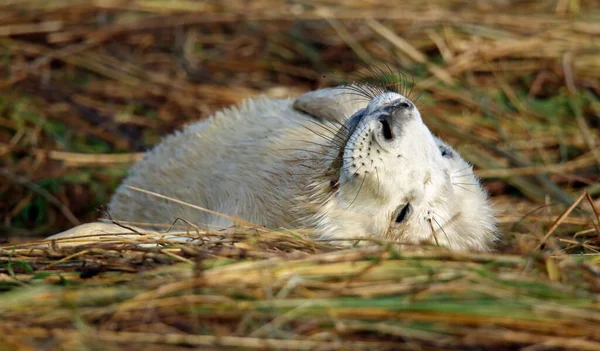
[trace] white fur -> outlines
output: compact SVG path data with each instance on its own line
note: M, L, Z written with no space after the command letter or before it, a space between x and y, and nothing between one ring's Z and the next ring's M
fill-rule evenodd
M401 135L391 143L380 142L381 127L377 119L379 108L407 98L395 93L382 94L369 102L343 89L324 89L305 94L297 99L278 100L261 97L218 112L206 120L188 125L183 130L166 137L135 166L114 195L109 205L109 212L115 220L164 224L182 218L201 227L225 227L233 224L231 220L133 190L129 186L141 188L267 227L311 226L324 237L333 238L371 237L417 244L424 241L435 242L455 250L489 250L495 234L494 218L486 196L470 167L458 154L433 135L424 124L417 108L407 112ZM364 116L348 140L336 136L342 124L354 113L364 107ZM412 210L403 223L394 223L399 207L409 202ZM343 166L336 168L339 176L331 177L328 169L343 147ZM454 157L443 157L439 148L447 148ZM371 150L360 144L362 139L372 141ZM359 157L366 162L365 166L354 165ZM54 238L66 237L62 233Z

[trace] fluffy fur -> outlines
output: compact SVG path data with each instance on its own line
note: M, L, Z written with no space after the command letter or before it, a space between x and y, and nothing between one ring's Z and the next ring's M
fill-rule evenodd
M457 153L430 132L423 122L417 108L404 95L385 91L369 99L360 98L352 87L324 89L308 93L296 99L272 99L261 97L218 112L208 119L188 125L182 130L166 137L135 166L114 195L109 205L109 212L115 220L163 224L182 218L201 227L226 227L234 223L229 219L132 190L129 186L141 188L267 227L312 227L325 238L371 238L417 244L426 241L440 244L455 250L489 250L495 235L495 222L487 197L468 164Z

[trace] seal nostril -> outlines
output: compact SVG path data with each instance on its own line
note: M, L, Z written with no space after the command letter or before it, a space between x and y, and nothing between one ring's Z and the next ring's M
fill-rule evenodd
M390 141L394 138L391 127L389 121L385 118L380 118L379 121L381 123L382 127L382 131L384 139Z
M410 102L406 101L402 101L404 102L400 102L397 106L399 108L408 109L412 107L413 106Z

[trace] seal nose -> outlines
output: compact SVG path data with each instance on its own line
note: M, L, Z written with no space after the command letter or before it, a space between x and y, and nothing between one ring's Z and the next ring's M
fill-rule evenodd
M410 101L406 100L398 100L394 102L384 107L383 106L383 111L387 113L391 113L403 111L407 110L411 110L415 107L414 106Z
M378 119L382 127L382 133L383 139L389 142L394 140L395 138L400 132L404 123L410 119L411 115L406 113L413 109L414 105L409 101L403 100L405 101L399 101L389 105L384 108L385 113L381 115Z

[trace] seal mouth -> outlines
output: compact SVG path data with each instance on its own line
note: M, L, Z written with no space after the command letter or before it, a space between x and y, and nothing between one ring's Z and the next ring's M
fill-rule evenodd
M361 122L366 116L365 109L361 109L353 115L342 125L337 134L339 142L339 150L338 154L336 158L336 162L342 160L345 149L349 140L354 134Z
M363 109L357 112L349 118L342 128L342 130L346 132L346 136L343 144L345 147L345 145L349 139L354 133L365 116L365 110Z
M330 178L330 184L332 188L337 188L340 182L341 176L341 171L344 166L343 160L346 147L348 142L355 132L365 116L365 109L361 109L349 118L338 130L336 136L335 134L333 145L337 145L339 149L336 156L331 163L327 173Z

